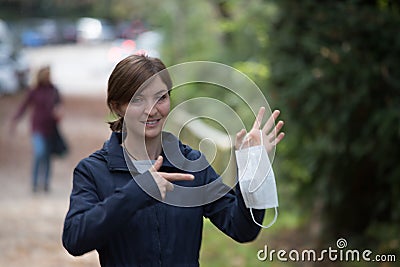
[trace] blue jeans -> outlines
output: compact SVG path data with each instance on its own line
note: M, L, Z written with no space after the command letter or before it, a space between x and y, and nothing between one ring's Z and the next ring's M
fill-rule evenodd
M42 134L38 133L32 133L33 157L32 181L33 191L37 191L39 180L40 179L42 180L44 188L46 191L49 189L50 167L50 154L48 146L47 139Z

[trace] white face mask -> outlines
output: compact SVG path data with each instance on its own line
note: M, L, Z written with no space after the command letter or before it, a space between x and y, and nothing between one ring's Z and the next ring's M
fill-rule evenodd
M241 149L244 143L244 140L239 150L235 151L239 177L239 183L240 187L246 207L250 209L251 216L254 222L261 227L268 228L274 224L277 218L278 212L277 208L278 206L278 200L277 191L274 172L263 143L258 146L254 146L243 149ZM273 221L266 226L264 226L254 220L252 209L268 209L273 207L275 210L275 215Z

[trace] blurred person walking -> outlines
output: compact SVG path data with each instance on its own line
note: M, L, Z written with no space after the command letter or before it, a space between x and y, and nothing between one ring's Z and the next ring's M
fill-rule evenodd
M62 112L61 97L58 90L51 80L51 70L48 65L39 69L37 73L35 86L30 90L12 118L11 123L11 132L15 132L16 126L28 109L31 108L31 116L30 120L31 128L31 136L33 151L32 180L32 192L38 192L40 186L45 192L49 192L50 188L51 166L51 159L54 152L61 153L66 152L66 145L59 133L58 128L58 124L62 116ZM61 149L55 147L56 142L61 145Z

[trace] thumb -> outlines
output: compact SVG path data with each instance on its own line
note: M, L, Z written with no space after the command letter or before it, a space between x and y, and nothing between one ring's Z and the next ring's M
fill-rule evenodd
M243 141L246 134L246 130L244 129L241 130L241 131L237 133L236 137L235 146L235 147L237 151L240 147Z
M156 161L153 165L153 171L158 171L162 165L163 161L163 157L161 156L159 156Z

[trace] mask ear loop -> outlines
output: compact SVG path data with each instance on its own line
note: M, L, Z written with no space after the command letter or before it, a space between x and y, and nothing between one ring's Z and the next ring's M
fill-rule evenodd
M253 222L260 227L264 228L267 229L265 228L269 228L276 222L278 215L278 211L277 207L274 207L275 213L274 219L269 224L265 226L257 222L254 217L253 212L251 207L250 210L250 211Z

